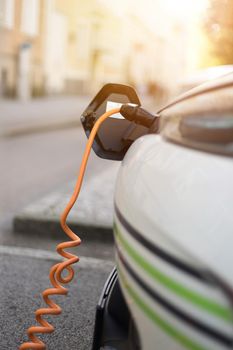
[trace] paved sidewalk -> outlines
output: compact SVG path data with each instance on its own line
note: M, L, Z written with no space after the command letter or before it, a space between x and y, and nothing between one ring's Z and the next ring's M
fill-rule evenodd
M116 162L112 164L105 170L84 183L80 195L69 216L68 221L72 228L77 232L80 232L81 239L92 240L104 239L104 241L112 241L113 203L113 196L117 172L121 163ZM26 232L32 234L46 234L55 237L62 232L60 228L59 219L61 214L69 200L74 188L74 182L68 184L56 192L52 193L38 201L31 204L15 217L14 222L14 228L15 232Z
M70 127L75 126L80 124L80 116L81 114L88 104L90 100L90 96L58 96L60 97L55 97L34 99L27 102L22 102L15 100L0 100L0 136L15 136L30 133L40 132Z

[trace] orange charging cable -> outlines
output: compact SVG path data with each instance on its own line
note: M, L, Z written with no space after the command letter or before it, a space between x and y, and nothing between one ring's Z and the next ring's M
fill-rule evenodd
M68 292L67 288L63 287L62 284L70 283L74 276L74 271L71 265L79 261L79 257L64 250L64 249L79 246L81 242L81 240L69 227L66 222L69 213L77 199L81 188L84 175L87 163L95 136L101 124L110 116L120 112L120 108L115 108L105 113L97 120L92 129L84 152L75 188L70 200L60 218L61 227L70 239L69 241L58 244L56 249L59 254L67 259L51 267L49 277L53 288L50 288L43 291L42 295L45 302L48 306L47 308L40 308L35 312L36 320L41 326L33 326L28 328L27 332L30 342L23 343L19 348L20 350L31 349L42 350L46 349L45 343L34 334L52 333L54 331L54 327L49 322L42 318L42 316L51 315L56 315L60 314L62 310L60 306L50 299L50 296L55 295L66 295ZM65 277L61 275L66 271L69 273Z

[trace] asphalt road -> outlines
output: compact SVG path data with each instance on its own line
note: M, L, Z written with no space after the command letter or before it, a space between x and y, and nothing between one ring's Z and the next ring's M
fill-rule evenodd
M53 252L58 241L49 236L43 237L21 233L13 233L12 228L12 219L17 212L30 203L53 191L73 179L78 170L85 144L86 138L81 128L75 128L37 134L0 138L0 162L1 166L0 181L0 269L1 273L0 296L0 350L16 349L25 336L26 327L35 323L33 312L41 304L40 293L44 288L49 286L48 277L48 272L52 262L46 257L46 252ZM48 345L48 350L63 349L74 349L85 350L91 347L95 307L106 278L113 266L114 253L112 245L101 242L87 242L83 245L76 251L86 263L76 266L77 276L71 284L68 297L59 297L59 304L64 305L64 313L51 322L56 325L56 334L45 337ZM89 177L98 175L109 163L91 154L86 176ZM93 262L93 258L100 259Z
M44 306L40 294L41 290L50 287L48 279L48 271L50 267L55 261L37 258L18 256L14 254L0 254L1 274L0 295L0 345L1 350L9 350L17 349L20 344L24 341L28 341L26 331L29 326L35 325L35 320L33 312L39 307ZM41 337L46 344L49 350L56 350L60 349L67 350L75 349L83 350L87 350L91 349L94 323L95 308L105 281L109 273L112 269L114 263L84 259L75 268L76 276L69 287L69 292L67 296L54 297L53 299L64 309L61 315L54 317L45 318L55 326L55 333Z

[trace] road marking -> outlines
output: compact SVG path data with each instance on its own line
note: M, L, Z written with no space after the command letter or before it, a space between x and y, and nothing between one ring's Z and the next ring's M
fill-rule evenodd
M62 258L55 252L53 252L45 250L21 247L7 246L0 245L0 254L22 257L40 259L44 260L48 260L57 262L62 261ZM78 263L82 268L97 267L102 266L112 268L114 267L114 262L106 260L88 257L80 257L80 262Z

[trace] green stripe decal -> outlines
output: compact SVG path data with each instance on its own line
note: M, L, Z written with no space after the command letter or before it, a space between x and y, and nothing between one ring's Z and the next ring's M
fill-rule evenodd
M204 310L226 321L233 321L231 309L225 307L219 304L212 300L208 299L200 294L189 289L183 286L168 276L164 274L157 269L140 255L138 253L127 241L122 235L118 227L114 224L114 232L117 239L124 249L128 254L136 263L139 266L143 269L155 280L177 295L187 300L191 303Z
M184 346L188 349L195 350L207 350L207 349L200 345L196 343L183 334L166 321L162 319L159 315L146 304L138 295L129 285L121 270L118 264L118 272L122 282L123 282L125 288L131 297L137 305L144 313L144 314L156 324L166 333Z

